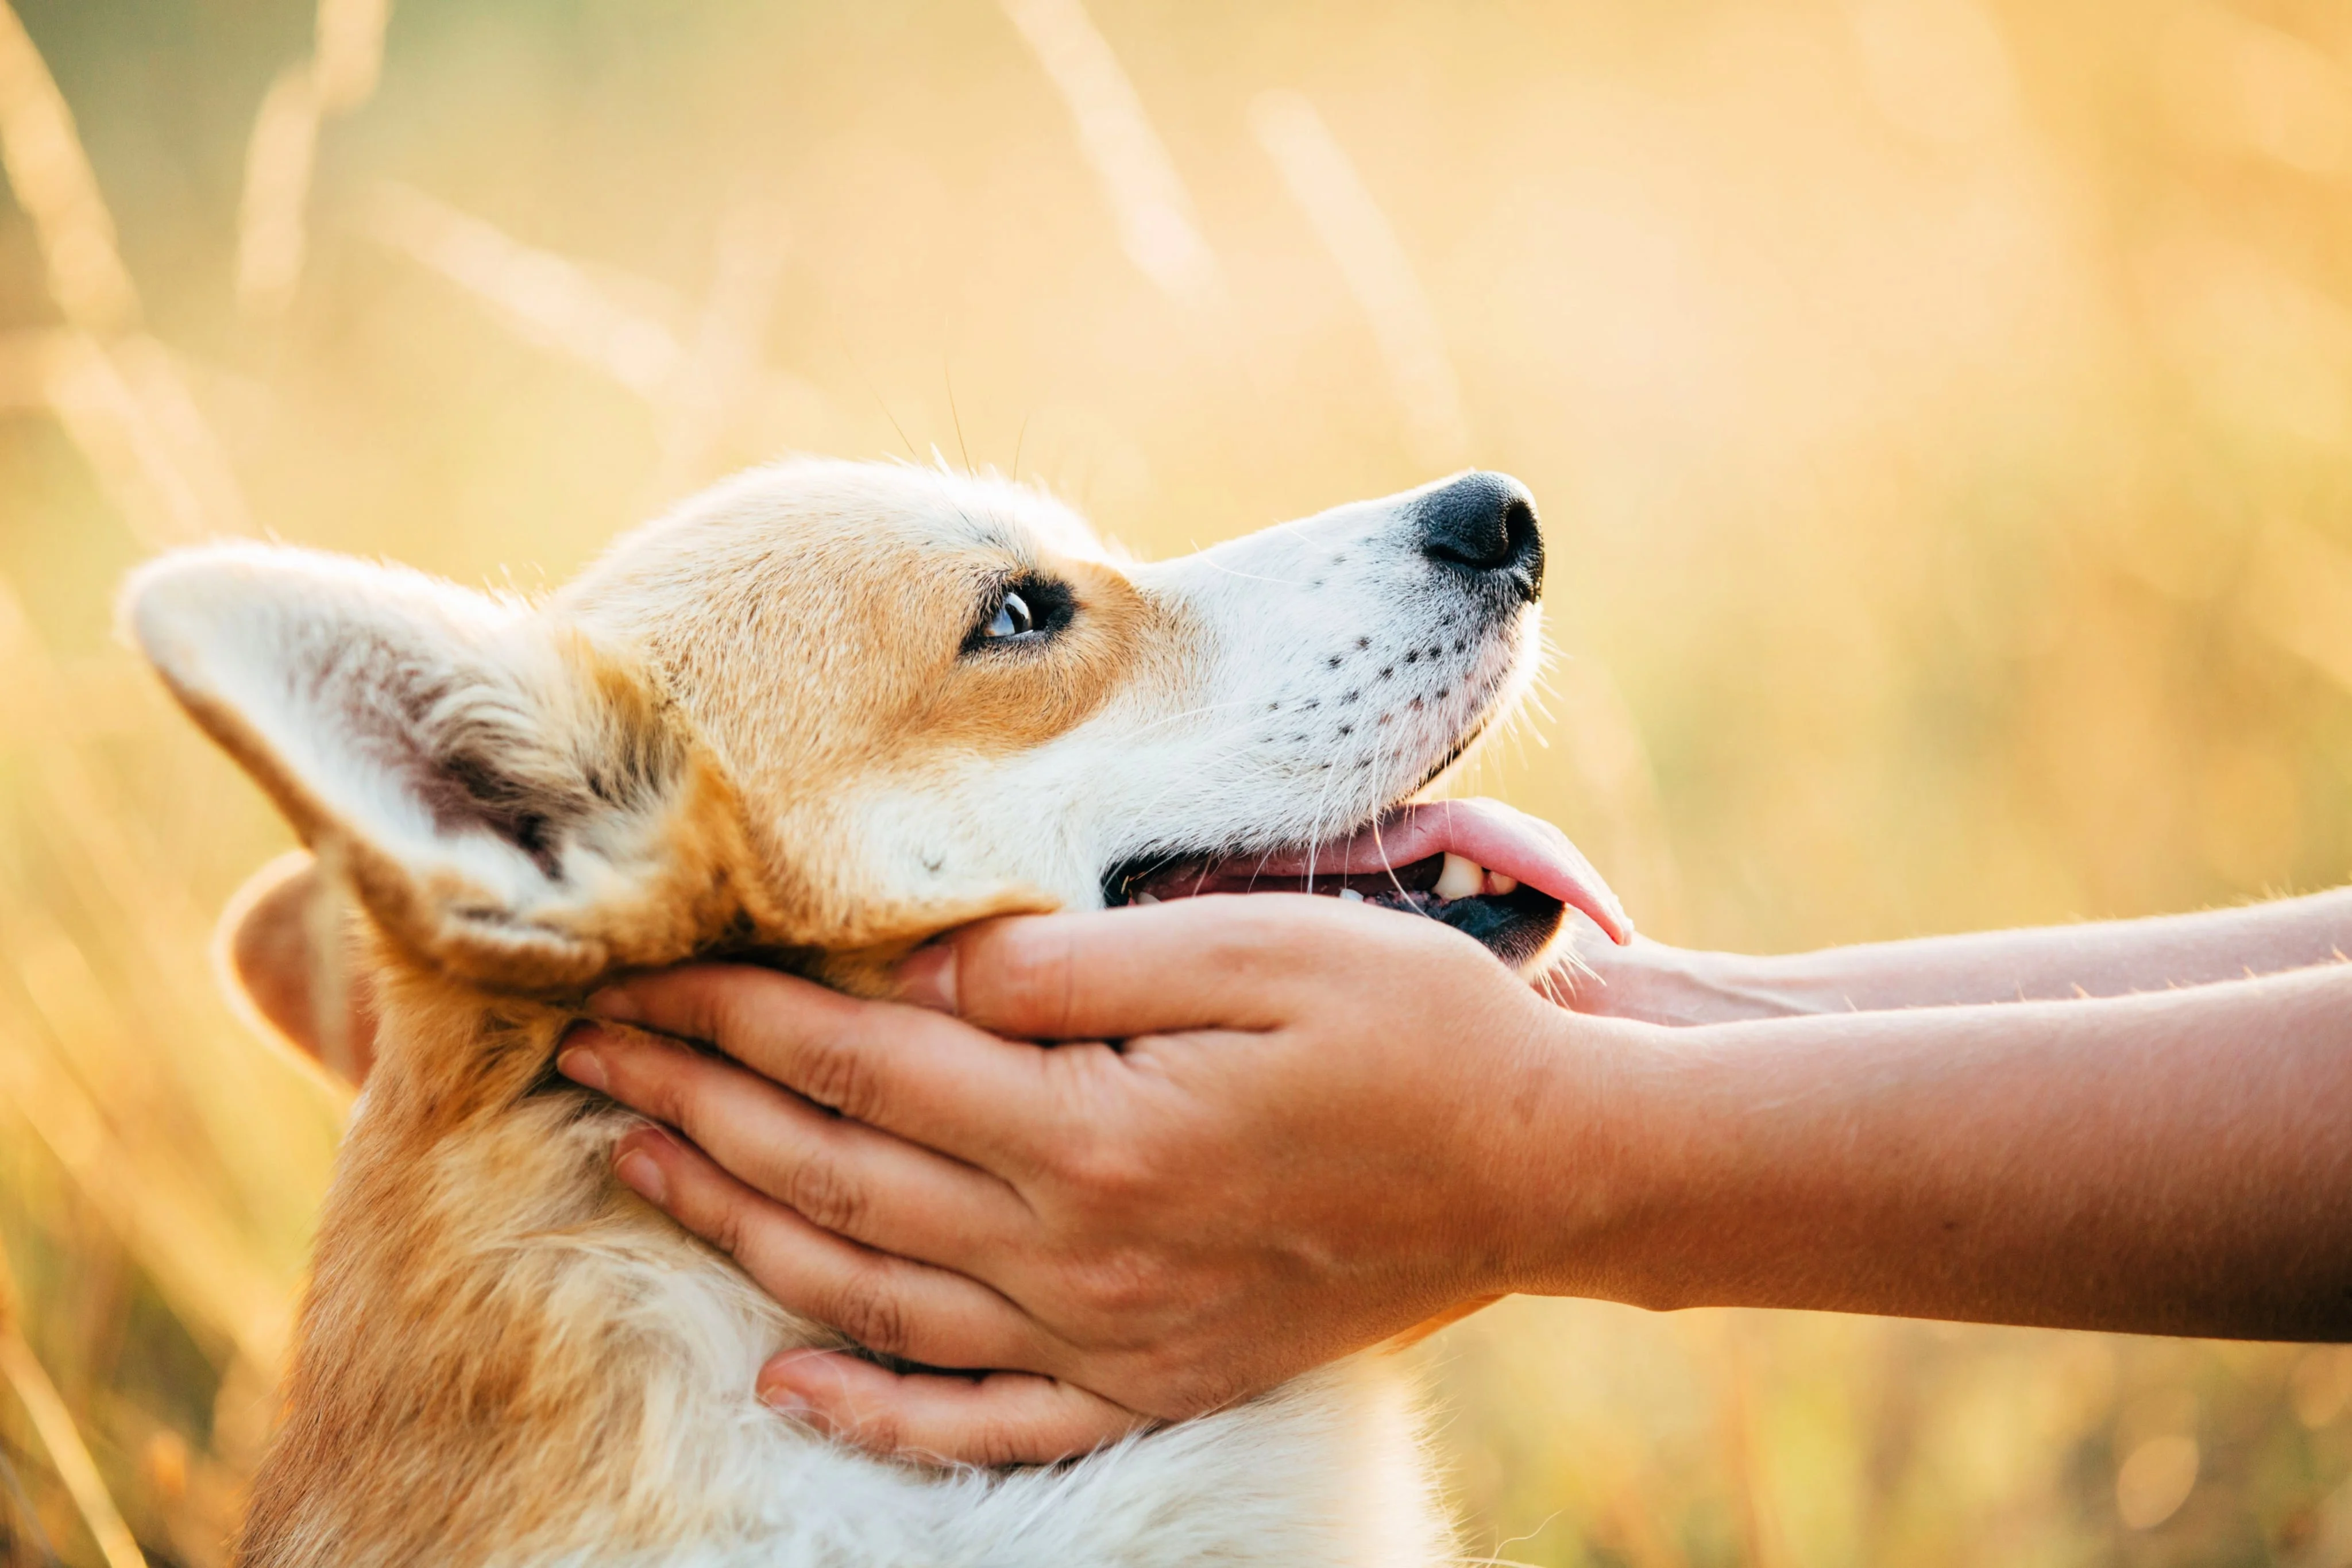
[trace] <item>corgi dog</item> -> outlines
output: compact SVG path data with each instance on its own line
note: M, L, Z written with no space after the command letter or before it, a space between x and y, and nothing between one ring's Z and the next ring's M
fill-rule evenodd
M1394 1363L1363 1355L1247 1403L1053 1468L939 1471L871 1457L779 1417L755 1400L754 1373L776 1351L840 1340L789 1313L610 1176L610 1148L635 1119L551 1070L558 1040L591 989L625 971L718 955L772 964L866 995L927 938L983 916L1278 887L1360 898L1447 921L1523 969L1536 962L1572 904L1617 934L1615 902L1557 832L1488 803L1410 804L1518 698L1536 661L1544 544L1528 493L1508 477L1474 472L1149 565L1115 558L1069 510L1029 487L908 466L802 459L739 475L625 537L570 584L538 601L475 592L409 570L271 544L218 543L152 560L126 586L123 625L185 710L270 795L360 911L352 957L375 1013L374 1063L345 1137L321 1221L278 1433L255 1479L236 1552L245 1568L773 1568L1437 1564L1453 1547Z

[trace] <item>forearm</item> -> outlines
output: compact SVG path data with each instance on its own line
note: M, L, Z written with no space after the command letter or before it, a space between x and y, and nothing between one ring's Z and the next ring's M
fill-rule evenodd
M1632 951L1588 952L1598 972L1582 977L1557 971L1557 984L1583 1012L1677 1024L1922 1006L2114 996L2204 984L2326 963L2352 953L2352 888L2233 909L2138 920L1948 935L1766 957L1690 951L1643 942Z
M1547 1179L1600 1191L1548 1237L1555 1247L1532 1288L1661 1306L1752 1305L2223 1337L2352 1337L2352 966L2332 968L2115 1000L1800 1018L1669 1031L1612 1026L1565 1075L1561 1103L1607 1107L1597 1143L1561 1153Z

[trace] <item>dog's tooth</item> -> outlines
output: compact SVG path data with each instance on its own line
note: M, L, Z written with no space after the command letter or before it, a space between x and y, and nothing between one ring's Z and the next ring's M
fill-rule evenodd
M1504 873L1489 869L1486 873L1486 892L1495 896L1505 896L1516 891L1519 885L1517 879Z
M1135 894L1130 902L1135 906L1157 905L1162 902L1160 898L1148 891Z
M1441 872L1433 889L1434 895L1442 900L1453 900L1478 895L1486 876L1484 868L1454 853L1446 852Z
M1357 889L1350 888L1342 888L1337 895L1341 900L1359 902L1365 902L1365 896Z

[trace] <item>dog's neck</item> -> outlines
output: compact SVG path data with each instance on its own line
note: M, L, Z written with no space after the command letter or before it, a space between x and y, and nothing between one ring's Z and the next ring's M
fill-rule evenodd
M340 1542L331 1558L347 1564L507 1559L530 1544L581 1541L617 1553L672 1538L691 1520L694 1426L721 1430L734 1405L748 1406L758 1362L797 1328L728 1265L612 1182L609 1147L632 1119L585 1090L551 1085L549 1068L570 1009L499 998L394 965L377 976L380 1057L347 1134L322 1219L289 1386L285 1426L256 1480L240 1559L254 1565L313 1561L321 1537ZM352 1455L369 1457L364 1473L346 1468Z

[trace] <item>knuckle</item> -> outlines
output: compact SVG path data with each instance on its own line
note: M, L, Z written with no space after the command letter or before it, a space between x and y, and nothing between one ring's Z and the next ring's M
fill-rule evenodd
M1101 1068L1108 1048L1091 1046L1066 1046L1044 1055L1039 1110L1041 1126L1051 1130L1052 1137L1039 1152L1041 1163L1048 1173L1066 1174L1073 1171L1069 1157L1083 1145L1105 1136L1103 1122L1108 1113Z
M856 1234L861 1228L871 1205L865 1189L831 1161L821 1156L803 1161L787 1175L781 1196L787 1205L819 1227L839 1233Z
M903 1415L893 1405L860 1407L852 1417L852 1433L858 1445L875 1452L896 1455L906 1452L912 1445Z
M647 995L657 999L663 1031L696 1039L713 1040L720 1030L719 1014L724 992L708 971L697 969L653 976L639 983Z
M991 1468L1008 1467L1037 1458L1039 1446L1017 1421L999 1415L983 1418L964 1438L961 1458L966 1462Z
M751 1245L750 1230L745 1215L737 1204L721 1200L695 1216L701 1222L693 1227L718 1249L750 1268Z
M806 1097L853 1120L871 1121L878 1106L877 1087L873 1070L855 1050L830 1047L811 1051L794 1086Z
M1017 1021L1048 1035L1065 1031L1072 1016L1070 946L1066 935L1030 933L1022 941L1007 941L988 971L993 974L992 1011L1006 1019Z
M691 1096L687 1092L666 1059L656 1058L646 1064L654 1069L615 1076L616 1084L631 1097L626 1100L654 1122L686 1130L691 1105Z
M696 1037L730 1055L740 1047L746 1021L737 991L714 973L698 989L696 1026Z
M1097 1209L1125 1208L1154 1187L1154 1163L1147 1150L1135 1140L1095 1136L1075 1140L1066 1154L1065 1174L1082 1203Z
M1013 1429L1003 1423L992 1421L981 1427L970 1439L969 1461L982 1467L994 1468L1010 1466L1020 1462L1024 1458L1024 1446Z
M729 970L715 973L708 991L704 1038L731 1058L740 1059L765 1034L764 994L742 974Z
M1087 1261L1077 1268L1074 1292L1092 1313L1112 1318L1125 1318L1156 1306L1161 1295L1165 1274L1156 1258L1138 1248L1120 1248Z
M835 1311L830 1314L834 1326L868 1351L895 1357L908 1353L910 1329L904 1308L879 1272L868 1268L855 1272L836 1299Z
M647 1099L654 1119L682 1131L698 1144L704 1143L710 1126L714 1086L709 1076L692 1054L665 1046L658 1062L660 1070L652 1082Z
M1094 1146L1094 1140L1082 1134L1066 1138L1047 1152L1045 1161L1048 1173L1066 1191L1066 1196L1083 1210L1091 1208L1103 1191L1106 1160Z

